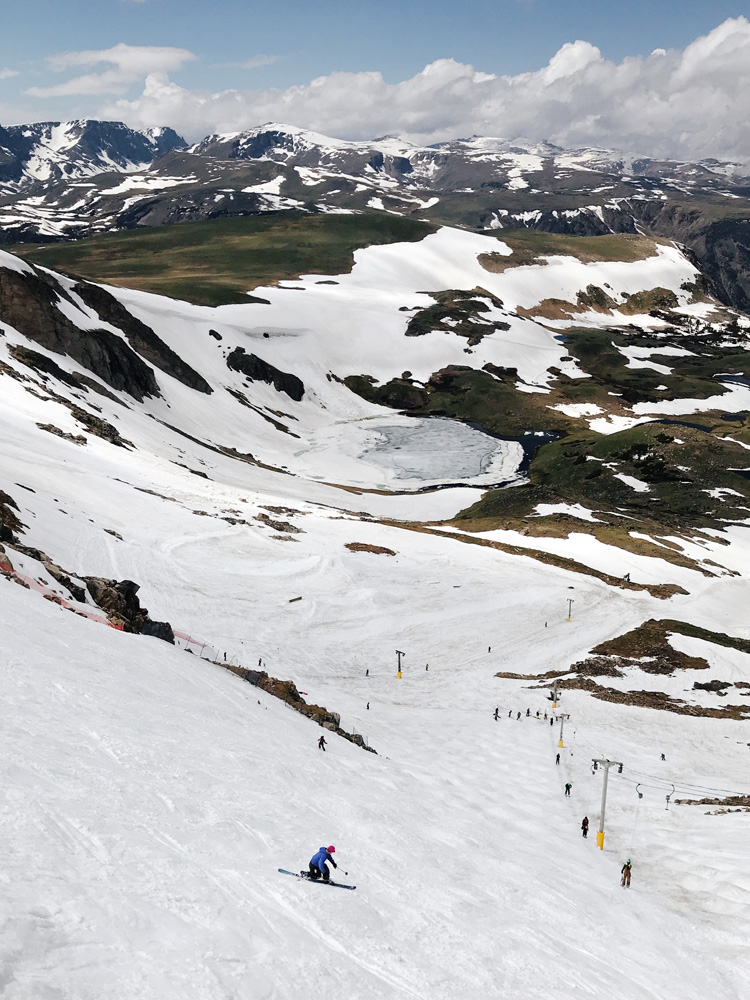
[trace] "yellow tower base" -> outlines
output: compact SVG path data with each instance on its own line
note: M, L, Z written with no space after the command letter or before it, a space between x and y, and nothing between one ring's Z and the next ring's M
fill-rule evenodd
M561 749L562 748L564 747L564 743L562 739L560 739L558 745Z
M601 851L603 850L604 842L604 831L599 831L601 832L597 832L597 845Z
M397 677L400 679L402 676L401 672L400 671L397 673Z

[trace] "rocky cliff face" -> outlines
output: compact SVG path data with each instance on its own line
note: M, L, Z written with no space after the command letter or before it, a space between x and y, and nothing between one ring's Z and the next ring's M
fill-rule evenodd
M26 273L0 267L0 317L32 341L57 354L66 354L114 388L125 391L140 402L145 396L159 396L159 388L152 369L128 345L122 338L107 330L87 330L76 326L57 306L61 298L67 298L70 305L76 308L63 289L41 271L29 269Z
M213 390L206 380L193 369L159 338L151 328L128 312L122 304L111 294L99 286L84 281L76 285L75 290L82 300L96 312L102 320L122 330L133 349L142 357L159 369L176 378L184 384L198 391L210 394Z

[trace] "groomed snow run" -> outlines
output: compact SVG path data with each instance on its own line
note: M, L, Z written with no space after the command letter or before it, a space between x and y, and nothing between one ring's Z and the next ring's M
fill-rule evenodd
M631 840L633 794L617 783L611 794L612 849L601 853L577 831L584 811L594 820L598 788L586 760L607 747L641 766L664 746L672 762L664 773L689 772L697 757L675 716L660 721L658 737L644 716L634 728L625 709L568 698L576 729L562 767L553 767L558 731L535 719L508 720L506 708L544 707L544 698L493 683L490 669L504 664L474 644L466 646L460 666L438 654L426 672L416 658L400 684L387 661L342 655L307 668L307 687L350 691L346 702L371 700L367 734L381 755L369 754L334 736L325 755L315 747L319 728L232 675L153 639L123 635L79 619L0 579L3 636L14 622L34 620L34 657L29 659L26 635L12 629L3 653L4 889L0 922L4 999L218 1000L222 998L457 998L542 996L555 1000L581 997L735 1000L745 989L746 888L732 858L747 832L746 818L708 819L699 808L666 813L653 793L642 808L637 841ZM304 867L316 848L331 841L355 893L299 883L275 871ZM736 729L700 719L691 738L705 750ZM708 864L715 870L711 901L687 903L687 880L708 892ZM619 865L628 853L635 858L634 886L626 894L618 885ZM421 601L413 621L412 650L425 609ZM548 639L559 644L563 625L555 620ZM562 797L563 781L574 781L574 798ZM522 666L522 647L516 644L510 665ZM439 650L437 619L428 645ZM721 823L722 849L716 851L716 823ZM363 662L372 662L371 679L364 681ZM501 705L501 721L491 719L495 701Z

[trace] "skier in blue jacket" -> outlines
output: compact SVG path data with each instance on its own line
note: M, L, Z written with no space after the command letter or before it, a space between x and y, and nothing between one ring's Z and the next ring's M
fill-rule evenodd
M327 847L320 847L316 853L312 858L309 865L309 877L314 880L320 879L321 875L324 881L329 881L330 875L327 865L329 861L335 869L337 866L332 856L335 851L335 847L331 845Z

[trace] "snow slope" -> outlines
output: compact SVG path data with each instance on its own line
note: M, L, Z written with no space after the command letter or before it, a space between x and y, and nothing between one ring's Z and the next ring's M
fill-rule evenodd
M0 580L5 643L2 682L7 721L3 734L5 889L0 920L4 997L20 998L158 998L477 997L573 996L735 998L747 989L748 890L742 863L748 816L708 817L687 808L666 813L652 792L631 835L637 799L628 786L614 781L610 796L611 841L602 855L577 832L584 811L594 822L599 786L586 761L604 750L653 771L657 747L668 752L667 776L720 773L729 786L747 773L730 746L740 725L660 717L657 736L650 714L564 696L576 730L561 768L553 767L557 731L534 719L507 720L506 708L542 707L544 703L492 678L496 666L532 667L556 659L564 648L605 635L619 598L595 586L576 591L587 607L583 623L572 629L557 616L547 641L528 644L524 602L550 603L565 580L501 557L490 564L425 538L403 557L390 594L377 570L339 566L294 658L294 673L313 692L337 697L349 718L364 722L363 701L370 700L366 732L379 757L332 736L325 757L314 745L320 729L231 675L152 639L121 634L80 620ZM477 575L494 582L508 606L502 623L479 634L466 628L465 607L428 585L424 570L439 566L477 598ZM357 891L342 898L338 890L301 884L276 873L276 867L303 867L318 844L332 842ZM408 669L402 682L395 679L389 647L408 638ZM619 863L629 853L635 859L634 885L626 896L618 885ZM378 612L352 620L369 593L378 593ZM34 621L34 655L13 623ZM263 587L279 600L288 584L266 574ZM429 591L430 600L403 601L417 583ZM210 604L218 624L230 616L215 598ZM486 655L487 636L500 643L500 654ZM574 797L563 799L563 780L573 780ZM344 602L350 606L348 621L337 616ZM265 653L248 628L247 643ZM487 612L498 596L484 592ZM503 718L491 720L497 702Z

